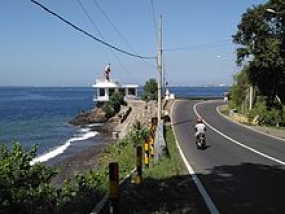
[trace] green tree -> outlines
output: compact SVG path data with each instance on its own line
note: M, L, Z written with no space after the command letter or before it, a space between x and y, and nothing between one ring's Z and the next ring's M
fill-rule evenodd
M115 113L118 113L120 110L120 106L122 105L126 105L126 102L124 101L124 97L122 93L118 92L114 92L110 98L110 101L109 101L111 105L112 106Z
M107 183L107 169L103 168L101 169L91 170L84 175L76 174L74 179L70 178L66 179L62 187L58 188L52 185L50 181L53 177L57 175L57 171L48 166L46 166L39 164L33 164L32 161L36 156L37 146L34 146L30 151L26 151L18 144L13 144L11 151L5 145L0 145L0 213L35 214L77 213L86 213L90 211L94 205L94 201L100 199L106 193Z
M142 125L139 121L135 121L134 126L133 124L132 130L129 136L132 143L134 147L140 144L143 145L143 143L147 136L149 136L149 131L146 126Z
M239 109L246 100L248 93L249 86L248 77L248 70L246 66L242 71L234 76L234 83L232 88L231 89L230 93L231 97L230 104L232 108L236 108Z
M105 118L108 118L106 119L113 117L115 114L113 107L110 102L105 102L102 106L102 110L103 110L105 114Z
M14 144L10 152L5 145L1 145L0 150L0 212L7 213L52 213L57 203L57 190L49 184L51 179L57 174L57 172L45 166L36 164L32 165L30 164L36 155L37 147L32 148L31 151L27 152L18 144Z
M118 92L114 92L110 97L110 100L106 102L104 102L103 106L102 104L102 108L105 113L105 117L107 118L111 118L112 117L117 113L120 111L121 105L126 105L126 102L124 101L124 97L122 93Z
M236 33L233 37L233 42L241 46L237 50L237 62L240 66L244 65L248 65L248 78L251 84L257 87L261 95L266 96L268 104L273 103L276 95L280 97L283 102L285 99L285 63L284 52L282 49L282 44L284 44L285 32L285 0L271 0L263 5L254 6L250 8L243 14ZM274 9L277 13L269 13L267 9Z
M157 79L152 78L150 79L149 80L145 82L144 89L144 99L147 100L157 100L158 94L158 84L156 80Z

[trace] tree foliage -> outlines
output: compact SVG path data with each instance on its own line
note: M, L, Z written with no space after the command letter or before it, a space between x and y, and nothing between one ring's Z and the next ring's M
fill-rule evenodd
M31 164L32 160L36 157L37 146L34 146L30 151L26 151L18 144L13 144L11 151L5 146L1 144L0 149L0 213L35 214L80 213L86 213L90 211L94 205L94 201L98 200L106 193L107 183L107 169L103 169L91 170L84 175L78 174L72 179L70 178L66 179L63 186L58 188L51 184L51 179L59 173L50 167L39 164Z
M267 97L269 104L273 102L276 95L280 97L283 102L285 99L285 60L283 47L285 36L285 0L271 0L265 4L251 7L243 14L236 33L233 37L234 43L240 45L237 51L237 62L240 66L244 65L248 66L248 78L251 84L257 87L262 95ZM269 8L274 10L277 13L267 12Z
M157 100L158 94L158 84L156 80L157 79L152 78L150 79L149 80L145 82L144 89L144 99L147 100Z
M248 70L246 66L242 71L234 76L234 83L230 91L231 99L230 103L231 107L236 108L240 108L242 105L246 100L248 90L249 86L248 77Z
M118 113L120 110L120 106L122 105L126 105L126 103L125 103L123 94L119 92L114 92L110 98L110 101L109 101L114 110L115 113Z
M55 189L50 184L50 179L56 175L56 171L42 165L31 165L30 162L35 158L37 147L32 148L31 151L27 152L18 144L14 144L11 153L3 144L0 148L0 210L7 213L48 213L47 211L52 209L57 203L57 195Z
M122 93L118 92L114 92L110 97L110 100L106 102L104 102L103 106L102 104L102 108L105 113L105 117L107 118L111 118L112 117L121 110L121 105L126 105L126 102L124 101L124 97Z
M134 121L136 122L133 124L132 130L129 135L129 137L133 145L136 146L140 144L143 145L144 142L147 136L149 136L150 133L147 127L143 125L138 121Z

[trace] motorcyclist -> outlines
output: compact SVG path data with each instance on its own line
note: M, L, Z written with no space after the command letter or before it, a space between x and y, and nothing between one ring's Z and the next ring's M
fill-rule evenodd
M197 136L198 138L199 134L203 134L205 135L206 130L206 126L203 122L202 118L198 117L196 125L194 127L196 140L197 142Z

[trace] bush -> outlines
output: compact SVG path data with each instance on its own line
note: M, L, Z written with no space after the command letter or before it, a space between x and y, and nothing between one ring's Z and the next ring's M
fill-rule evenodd
M102 109L105 113L105 117L108 119L112 117L121 110L121 105L126 105L126 102L124 101L124 97L122 93L118 92L114 92L110 97L110 100L106 102L103 103L105 104L98 104L99 107L100 105Z
M100 200L107 191L107 169L97 170L92 170L84 175L79 174L75 175L75 179L66 179L63 186L61 188L57 188L51 185L50 181L57 173L57 171L50 168L50 167L38 164L32 165L29 163L36 157L37 146L34 146L30 151L26 151L18 144L14 144L10 152L5 145L1 145L0 150L0 213L20 213L39 214L62 213L88 213L96 201Z
M132 130L129 135L129 139L130 139L133 146L135 147L140 144L143 144L146 137L150 135L149 130L138 121L136 121L133 126L132 129Z
M30 151L26 151L18 144L14 144L10 152L4 145L0 145L0 213L29 213L33 214L82 213L86 213L90 212L96 202L99 201L108 190L108 168L107 164L111 161L118 161L120 168L120 177L126 175L134 168L135 160L135 155L129 155L134 153L134 146L143 143L144 138L148 135L148 131L146 127L142 126L140 122L136 122L134 126L134 132L130 133L126 139L116 144L108 146L105 150L105 154L98 161L100 165L96 170L91 170L85 174L78 174L73 178L66 179L61 188L57 188L51 185L50 181L58 172L49 167L40 164L30 165L31 161L36 157L37 146L34 146Z
M57 203L57 194L56 189L49 184L51 179L58 173L56 171L41 165L35 165L31 166L30 163L35 157L38 146L34 146L31 150L27 152L18 144L14 144L10 152L5 145L1 145L0 150L0 195L0 210L4 213L51 213L50 211Z
M119 92L114 92L110 98L110 101L109 101L115 113L118 113L120 110L120 106L122 105L126 105L126 103L125 103L123 94Z
M248 115L251 121L254 117L258 115L259 117L259 123L260 125L275 126L277 122L278 117L278 113L276 109L267 107L266 102L263 98L258 98L257 101L254 106L254 109L253 109L249 111L249 115Z
M110 102L106 102L102 107L102 109L105 113L105 116L107 119L113 117L115 115L115 111L114 111L113 107Z
M147 101L153 100L157 100L158 92L158 84L156 80L157 79L152 78L150 79L149 80L145 82L144 88L144 92L143 99Z

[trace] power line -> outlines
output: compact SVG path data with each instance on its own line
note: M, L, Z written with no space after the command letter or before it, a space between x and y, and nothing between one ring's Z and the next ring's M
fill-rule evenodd
M97 27L95 23L87 11L84 7L80 0L77 0L77 1L79 4L81 8L87 16L90 21L95 29L98 33L100 36L103 41L104 39L104 38L98 27ZM126 67L122 62L119 57L118 57L113 49L109 49L110 51L119 63L128 74L130 76L134 79L133 77Z
M222 41L215 42L209 43L199 44L191 46L180 47L174 48L167 48L162 50L165 51L170 52L179 51L184 51L196 49L206 49L217 48L219 47L231 45L233 43L229 43L230 40L224 40Z
M156 59L156 57L150 56L143 56L126 51L121 49L106 42L100 39L99 39L93 35L84 30L80 28L74 24L65 19L56 13L52 11L43 5L38 2L34 0L31 0L31 2L37 5L46 11L72 27L76 30L79 31L89 37L104 45L117 51L133 57L135 57L143 59Z
M110 24L118 34L121 38L132 50L132 51L136 53L136 52L129 42L127 40L115 25L114 22L113 23L111 19L110 19L102 8L96 0L93 0L93 1L97 8L98 8L105 18Z
M87 16L89 20L92 24L94 28L100 36L103 40L103 37L99 29L95 24L95 23L90 16L87 11L82 4L80 0L77 0L78 3L81 8Z
M158 31L156 22L154 9L153 0L150 0L151 6L153 23L156 35L158 34Z
M137 52L135 50L127 40L116 26L112 20L111 20L107 14L102 8L99 3L95 0L93 0L93 2L103 15L105 18L110 24L117 33L126 44L131 48L133 52L137 54ZM149 62L145 61L143 62L147 63Z

